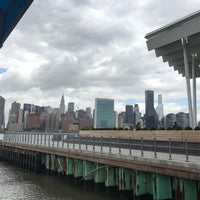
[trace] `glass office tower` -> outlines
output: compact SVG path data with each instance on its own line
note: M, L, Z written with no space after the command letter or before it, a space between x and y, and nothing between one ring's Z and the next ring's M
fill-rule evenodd
M150 90L146 90L145 93L145 120L146 128L150 129L155 128L156 130L157 126L157 116L156 112L154 108L154 92Z
M95 100L95 109L94 124L94 128L113 128L114 126L114 101L113 99L109 99L97 98Z

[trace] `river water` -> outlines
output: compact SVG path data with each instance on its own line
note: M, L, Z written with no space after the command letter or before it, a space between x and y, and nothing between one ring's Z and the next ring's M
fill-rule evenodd
M47 174L36 174L13 166L4 162L0 162L0 200L121 200L116 193L105 193L105 191L97 191L91 188L86 188L80 185L73 184L68 182L62 178Z

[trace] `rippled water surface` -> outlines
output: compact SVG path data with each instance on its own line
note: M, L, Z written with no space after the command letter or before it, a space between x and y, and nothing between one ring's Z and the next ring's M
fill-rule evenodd
M82 186L78 186L74 184L66 182L66 180L46 174L37 174L15 167L3 162L0 162L0 200L58 200L114 200L118 200L117 196L109 194L109 196L106 195L105 192L98 192L93 190L89 188L83 188Z

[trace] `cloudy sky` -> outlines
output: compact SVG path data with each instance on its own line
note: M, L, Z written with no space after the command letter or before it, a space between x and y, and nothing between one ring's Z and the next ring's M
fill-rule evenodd
M195 11L200 8L200 0L175 0L171 1L161 0L140 0L136 1L132 0L35 0L4 44L3 48L0 51L0 93L6 100L6 114L13 100L22 103L31 103L43 106L59 107L62 92L64 94L66 103L74 101L77 108L81 108L85 109L88 106L94 108L94 101L95 97L112 98L115 100L115 108L118 112L123 111L126 104L139 104L140 110L144 115L144 96L145 90L154 90L155 107L157 103L157 95L162 93L165 114L172 112L176 113L181 111L188 112L187 105L185 79L165 63L163 63L161 58L156 58L155 53L147 51L146 42L144 37L147 33ZM200 85L198 79L197 81L197 89ZM197 94L199 97L199 90Z

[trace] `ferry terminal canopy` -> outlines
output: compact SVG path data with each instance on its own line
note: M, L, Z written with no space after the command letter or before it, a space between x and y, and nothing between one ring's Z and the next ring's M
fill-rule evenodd
M8 37L19 21L22 17L33 1L34 0L0 0L0 49L3 45L3 44Z
M163 62L168 62L169 66L174 68L180 75L181 73L184 78L185 76L184 60L183 51L182 38L187 38L186 44L187 48L188 65L189 71L189 78L192 79L192 55L196 56L195 57L195 76L200 78L200 66L199 68L200 62L200 9L198 11L184 17L158 29L149 33L145 35L148 50L155 50L156 55L157 57L162 56Z

